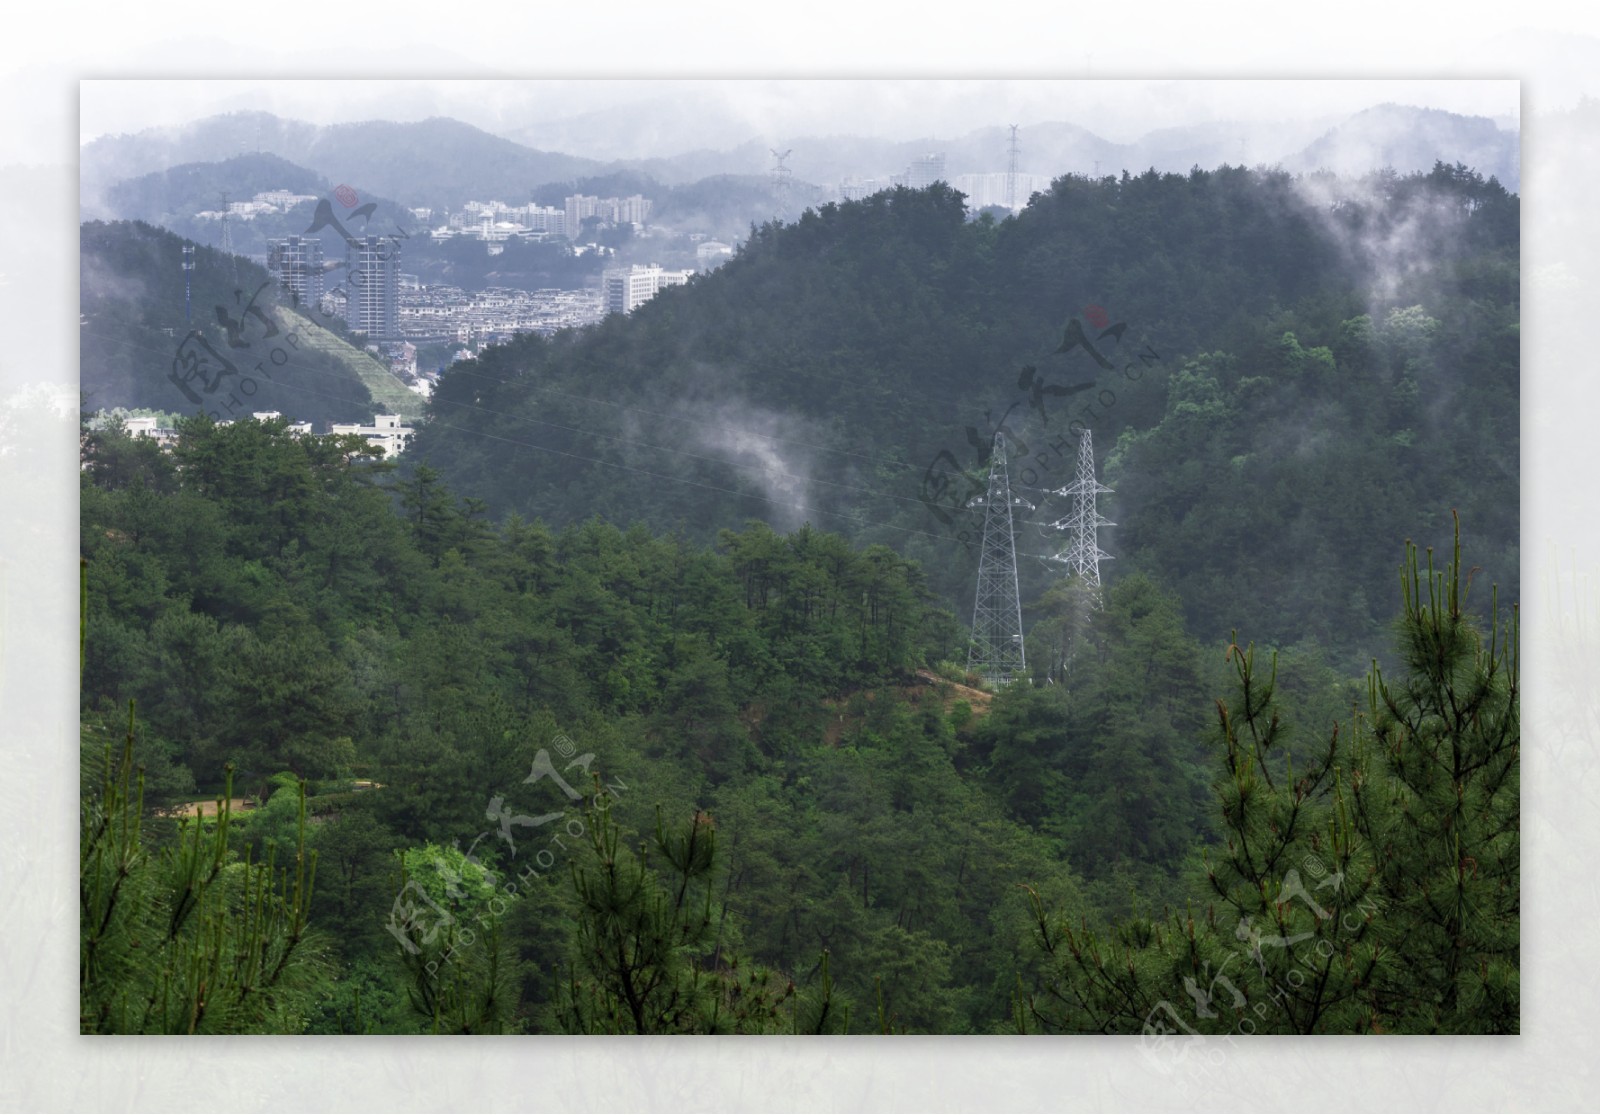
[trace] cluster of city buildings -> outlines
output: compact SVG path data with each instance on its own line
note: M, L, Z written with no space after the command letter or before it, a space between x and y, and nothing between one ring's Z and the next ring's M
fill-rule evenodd
M532 291L504 288L469 291L450 285L415 286L402 276L398 313L398 330L401 337L413 342L443 341L463 344L498 343L523 333L534 332L548 335L564 328L573 328L598 321L606 313L601 290L544 289Z
M268 268L284 293L301 305L315 305L325 314L342 317L353 332L365 334L372 342L418 341L496 342L529 332L547 334L596 322L608 312L628 313L664 288L686 282L694 270L666 270L654 265L606 270L599 290L544 289L531 291L496 288L471 293L445 284L425 288L415 276L400 272L401 246L393 237L364 236L346 241L344 280L330 289L326 281L331 269L320 238L297 235L269 241ZM606 198L573 195L563 210L540 206L512 207L499 202L472 202L450 221L475 222L434 232L480 236L487 241L525 235L542 219L553 230L572 228L591 215L614 221L647 218L651 203L644 197ZM698 269L711 269L732 256L731 246L705 239L695 247Z
M977 210L992 207L1019 208L1025 206L1033 193L1049 191L1052 179L1048 176L1017 172L1014 177L1006 172L956 175L950 180L950 186L967 196L967 208Z
M327 270L321 240L299 235L269 242L268 267L281 289L299 304L317 305L325 314L342 316L352 331L364 334L373 342L453 341L464 344L504 340L529 331L545 334L593 323L609 312L628 313L667 287L684 284L696 271L664 269L654 264L605 270L599 290L542 289L531 292L497 287L471 293L447 284L425 287L414 276L400 272L400 245L385 237L359 237L348 243L345 280L335 289L325 289ZM714 240L697 245L697 259L707 268L731 256L731 248Z
M945 180L945 155L939 151L923 155L913 160L902 174L891 174L886 178L869 177L864 179L848 176L842 180L837 188L838 198L842 201L855 201L882 191L902 186L914 189L924 188L936 182Z
M593 218L613 225L628 224L642 227L647 223L653 208L653 200L637 194L626 197L602 197L576 194L567 197L562 206L544 206L534 203L522 206L512 206L499 201L468 201L459 212L446 215L445 223L430 233L435 240L444 240L459 237L481 239L493 246L513 237L540 239L559 237L575 240L581 235L584 221ZM418 220L432 221L432 209L411 210Z
M386 457L393 457L404 451L415 430L403 424L402 416L378 414L370 425L357 423L328 423L328 435L353 435L363 437L371 444L383 449ZM164 450L177 443L177 430L161 425L161 419L155 416L129 416L124 419L124 426L130 436L153 438ZM312 423L301 421L286 424L287 432L298 437L314 434ZM280 419L284 416L277 411L253 412L252 418L260 423ZM233 419L218 421L219 426L232 425Z
M287 190L270 190L256 193L249 201L226 202L223 209L202 211L196 214L198 219L219 220L223 218L251 220L260 215L271 213L285 213L299 204L318 201L315 195L299 195Z

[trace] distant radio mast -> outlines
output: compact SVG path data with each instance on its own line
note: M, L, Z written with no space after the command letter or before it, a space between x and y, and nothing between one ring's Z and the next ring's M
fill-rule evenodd
M1002 686L1024 675L1026 668L1015 552L1012 511L1013 499L1009 486L1004 435L997 432L993 441L988 490L983 500L985 515L973 620L973 644L969 652L968 671L980 673L991 685Z
M182 262L181 266L184 273L185 289L185 321L187 327L191 322L191 280L194 269L194 245L185 245L182 249Z
M1008 147L1008 165L1006 181L1006 201L1008 208L1014 211L1017 209L1017 181L1019 161L1018 126L1014 124L1010 126L1010 135Z
M224 192L221 198L221 251L232 260L232 267L234 282L238 282L237 259L233 255L233 248L230 228L228 222L229 204L227 196Z
M776 219L780 221L788 221L790 216L789 205L790 184L793 172L784 162L792 152L791 148L780 153L775 149L769 149L775 161L772 171L772 178L775 197Z

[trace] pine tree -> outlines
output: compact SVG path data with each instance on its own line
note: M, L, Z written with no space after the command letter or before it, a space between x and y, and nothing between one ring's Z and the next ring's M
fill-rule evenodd
M635 852L626 847L609 809L591 806L584 812L588 855L571 869L580 908L577 953L555 1013L560 1030L576 1034L620 1034L833 1032L849 1022L833 1000L833 983L826 955L822 956L819 993L804 996L783 973L753 964L727 947L728 924L713 894L719 868L716 828L709 815L699 810L680 829L667 826L658 810L654 839ZM659 870L651 864L655 856L664 862Z
M326 985L328 969L323 946L307 924L315 870L315 853L306 852L303 782L293 862L280 867L274 845L265 863L252 863L248 851L242 860L229 849L231 768L214 825L204 816L183 821L172 844L156 847L143 812L143 772L134 770L134 710L130 703L128 731L119 758L107 743L101 791L83 803L80 855L80 1028L85 1033L299 1033Z
M1106 931L1053 919L1032 891L1035 942L1045 970L1017 988L1013 1023L1021 1030L1093 1031L1146 1034L1441 1032L1515 1033L1519 1031L1519 695L1516 616L1503 626L1492 610L1487 644L1466 612L1458 530L1453 556L1442 572L1407 543L1398 643L1406 675L1391 683L1372 665L1366 710L1314 751L1295 747L1275 697L1276 663L1261 676L1253 649L1230 645L1227 656L1237 678L1234 700L1216 703L1222 767L1215 784L1224 842L1205 857L1203 898L1160 921L1134 919Z
M1448 569L1437 573L1429 550L1425 580L1415 547L1409 547L1403 577L1406 610L1400 625L1400 652L1408 673L1397 683L1387 683L1375 664L1371 675L1365 761L1388 776L1352 785L1353 821L1372 847L1387 920L1406 928L1389 936L1395 963L1382 967L1383 980L1372 990L1374 1017L1383 1028L1400 1032L1519 1033L1520 847L1520 737L1517 609L1505 626L1499 625L1494 594L1488 645L1465 612L1468 584L1462 580L1458 524Z

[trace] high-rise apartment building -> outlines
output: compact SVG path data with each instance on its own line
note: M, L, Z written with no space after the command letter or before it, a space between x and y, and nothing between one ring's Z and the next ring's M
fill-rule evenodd
M930 153L913 160L907 170L906 185L914 189L921 189L945 178L945 154L941 153Z
M579 237L583 220L598 214L599 197L580 195L567 196L564 203L565 211L565 234L570 238L575 240Z
M320 239L295 236L269 242L268 267L280 290L289 295L296 306L317 306L323 295L323 259Z
M621 224L629 223L643 225L647 222L653 207L652 200L637 194L625 198L589 196L578 194L565 198L565 234L575 240L581 232L582 220L591 217L597 217L609 222Z
M345 320L352 331L366 334L370 340L399 339L398 295L399 279L399 245L391 237L367 236L350 241L348 260L348 293Z
M626 198L607 199L611 204L614 215L613 219L619 223L646 224L653 205L651 200L637 194Z

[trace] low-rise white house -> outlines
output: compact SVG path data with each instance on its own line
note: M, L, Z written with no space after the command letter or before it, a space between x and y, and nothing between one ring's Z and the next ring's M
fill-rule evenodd
M330 423L329 433L333 435L352 434L366 438L370 443L384 449L385 456L391 458L403 452L409 440L415 432L413 428L402 425L402 416L390 414L377 414L372 425Z
M161 426L159 418L152 416L129 416L124 419L124 427L129 436L153 438L161 447L165 448L177 443L177 434L175 430Z

